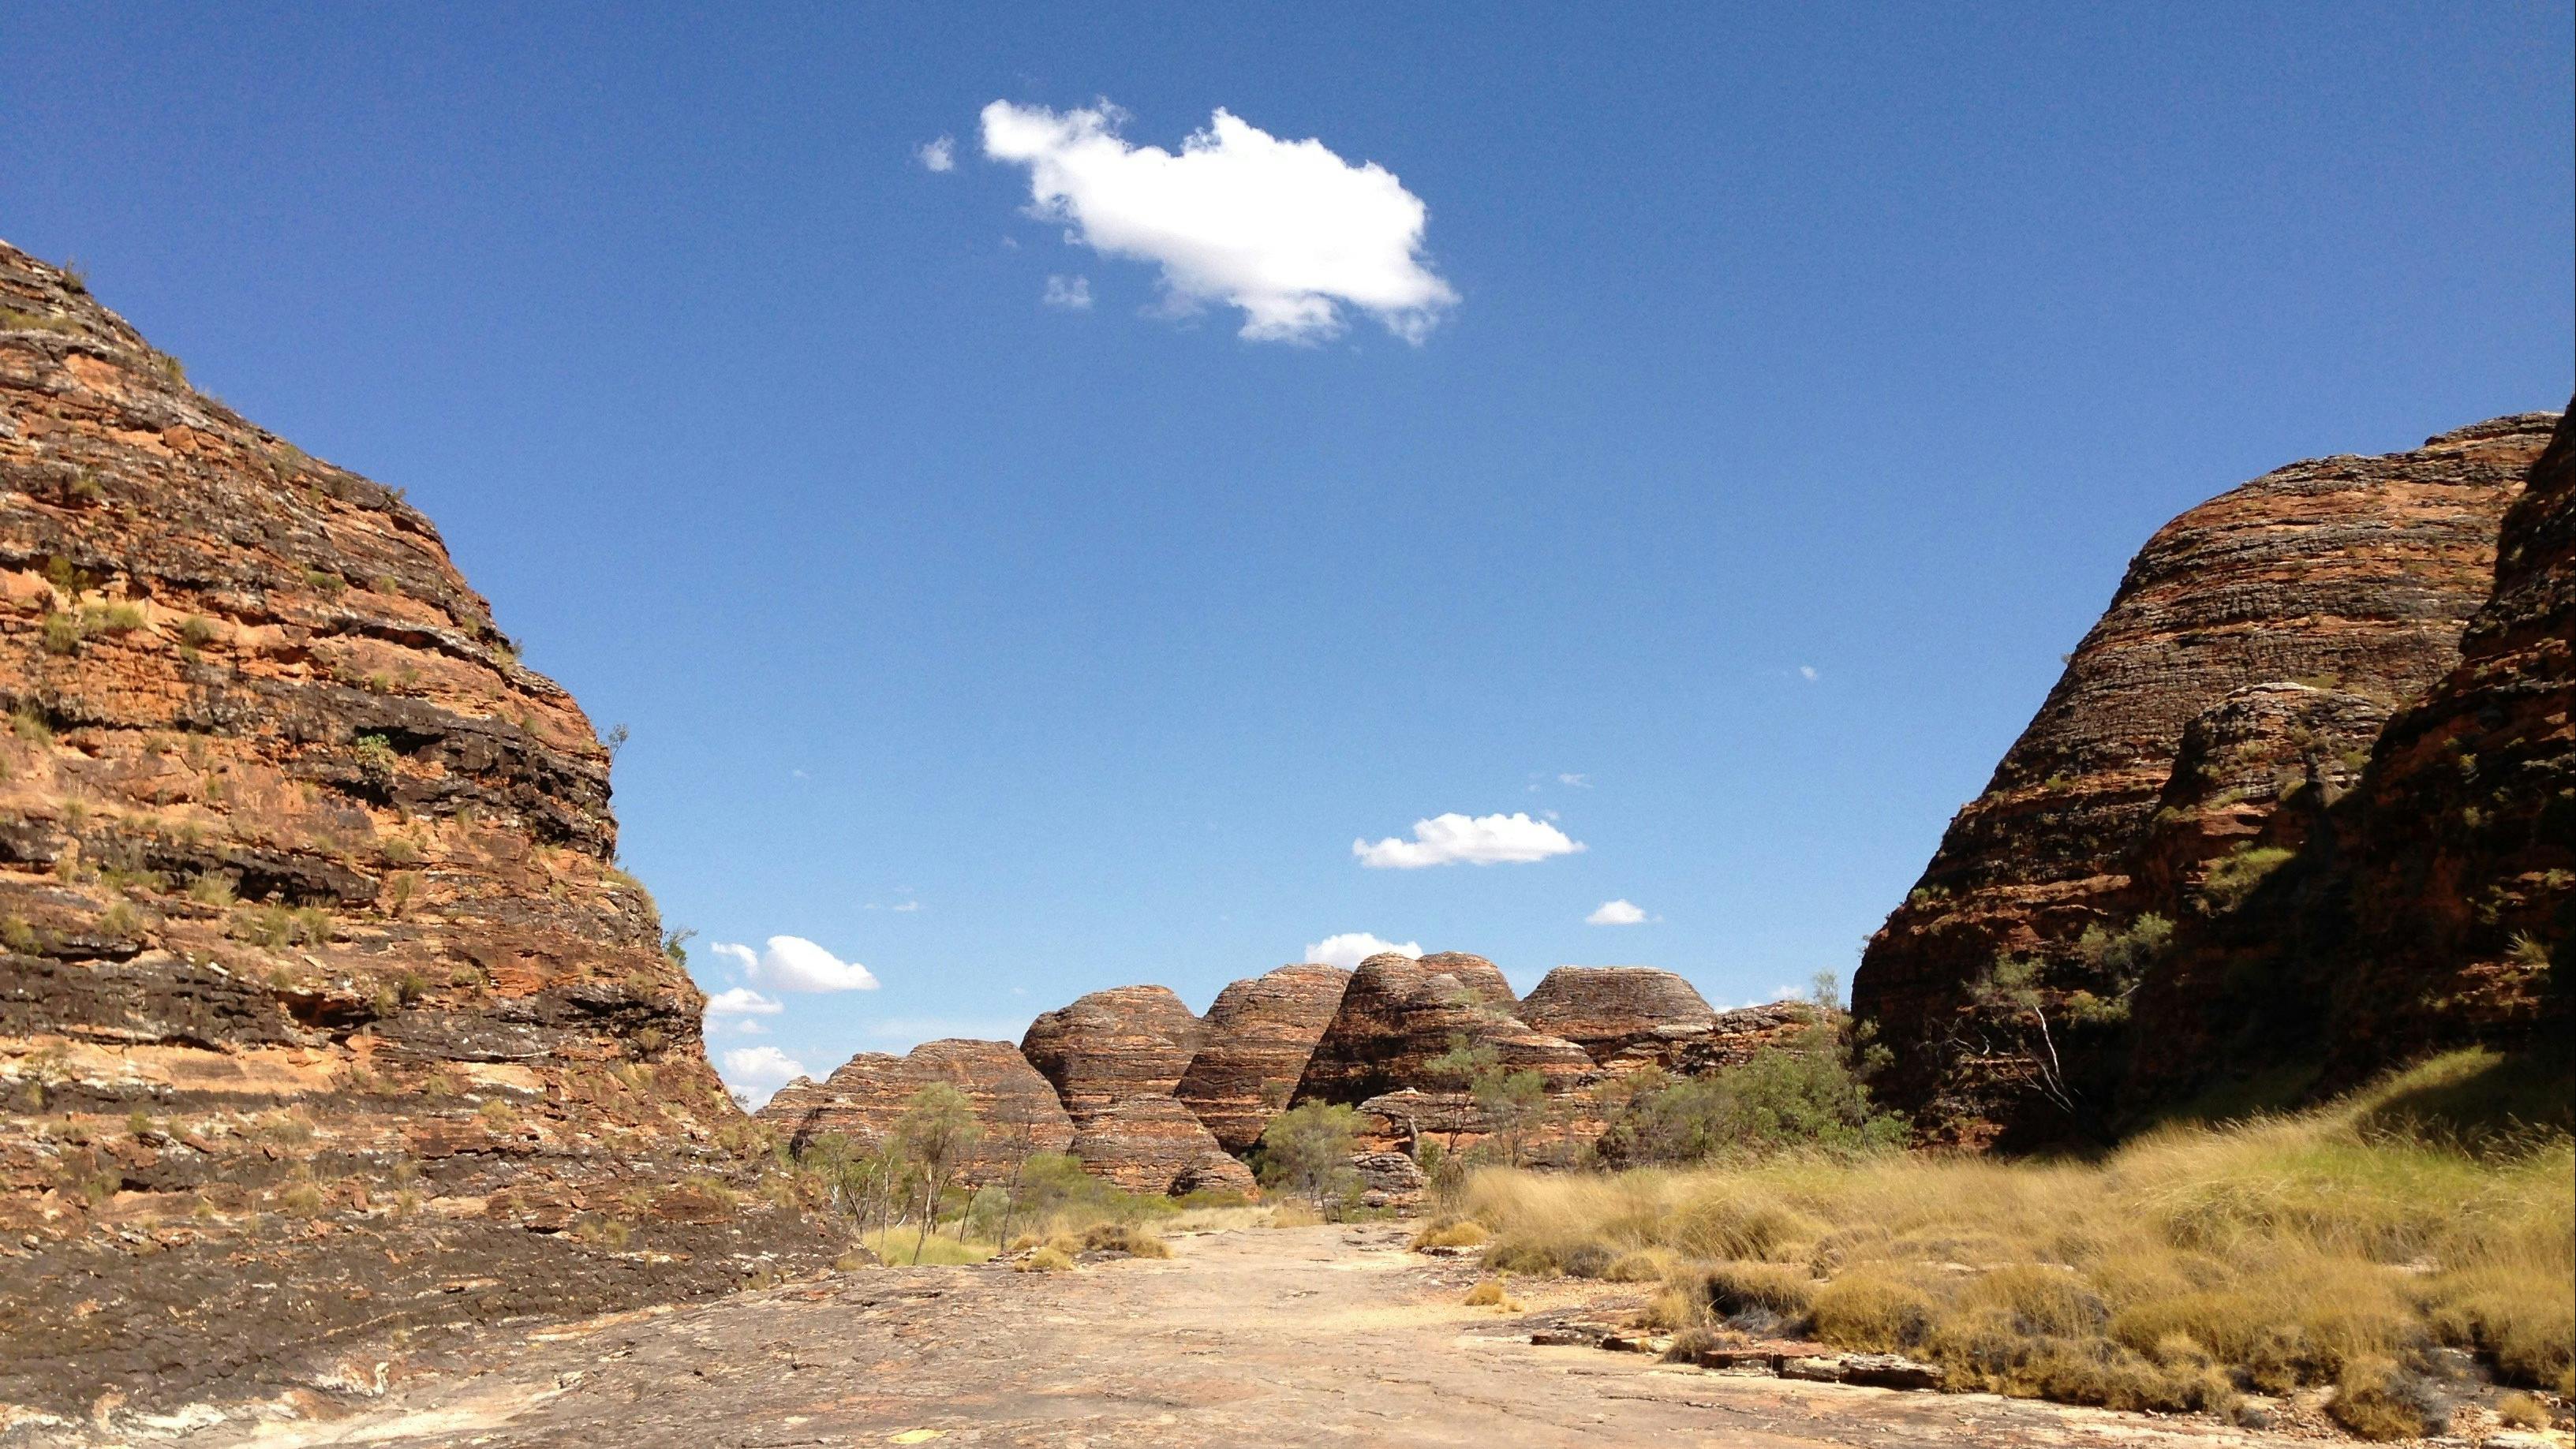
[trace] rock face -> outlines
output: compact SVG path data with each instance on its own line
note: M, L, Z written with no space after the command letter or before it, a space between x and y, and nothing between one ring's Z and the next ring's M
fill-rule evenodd
M1873 939L1854 982L1854 1008L1899 1055L1876 1085L1935 1139L1985 1142L2001 1129L2033 1128L2032 1097L2014 1088L2027 1063L1972 1050L1960 1029L1965 987L2005 952L2064 966L2088 925L2118 932L2150 912L2172 916L2198 907L2164 892L2207 880L2205 848L2225 841L2290 852L2312 812L2282 820L2279 801L2312 788L2320 799L2353 771L2352 748L2371 715L2416 700L2458 662L2460 632L2490 592L2496 526L2557 419L2538 414L2504 418L2438 436L2413 453L2320 459L2278 470L2185 513L2151 539L1985 792L1960 812L1915 890ZM2246 855L2220 874L2223 895L2239 897L2271 857ZM2239 690L2281 684L2305 686L2311 695ZM2201 754L2183 760L2196 721Z
M2495 591L2465 632L2461 660L2422 703L2401 715L2383 734L2356 804L2357 838L2350 849L2356 937L2373 945L2332 982L2329 1077L2349 1081L2392 1059L2459 1042L2569 1041L2576 933L2576 637L2576 429L2564 416L2501 527Z
M1185 1070L1174 1092L1228 1152L1245 1152L1255 1145L1271 1116L1284 1107L1337 1008L1353 973L1341 967L1310 963L1283 966L1262 976L1233 982L1220 993L1205 1016L1205 1040Z
M138 1407L279 1384L354 1336L529 1312L579 1312L720 1291L760 1262L789 1267L828 1251L798 1215L736 1193L758 1175L760 1132L732 1105L703 1058L700 994L660 944L652 900L615 866L607 754L571 697L523 666L424 518L388 489L310 457L186 386L180 369L62 273L0 244L0 703L13 722L0 747L0 1315L0 1402L78 1409L111 1392Z
M1249 1190L1253 1180L1173 1093L1206 1036L1205 1024L1165 986L1129 986L1096 992L1034 1020L1021 1043L1021 1054L1052 1084L1074 1128L1073 1150L1089 1170L1132 1192L1167 1193L1186 1174L1197 1186Z
M937 1082L953 1086L967 1098L983 1133L959 1174L964 1182L978 1184L1008 1175L1012 1164L1035 1152L1061 1153L1070 1150L1076 1134L1050 1083L1008 1042L945 1039L921 1044L904 1056L870 1052L852 1058L820 1084L803 1078L782 1089L755 1116L775 1127L792 1146L801 1147L823 1136L836 1133L869 1150L883 1145L916 1093Z
M1562 1037L1582 1047L1596 1064L1669 1065L1686 1044L1707 1035L1717 1021L1716 1014L1690 984L1673 973L1646 967L1560 967L1553 969L1520 1005L1517 1016L1535 1030Z
M2576 638L2576 479L2564 420L2501 526L2495 588L2464 634L2462 659L2421 702L2389 718L2349 795L2336 800L2297 851L2240 904L2182 938L2139 992L2137 1041L2126 1087L2140 1109L2183 1096L2207 1078L2278 1073L2286 1064L2314 1072L2319 1089L2341 1088L2395 1062L2454 1045L2543 1046L2572 1040L2565 955L2576 917L2576 742L2570 731L2570 638Z
M1427 1089L1447 1084L1428 1064L1451 1049L1454 1040L1494 1049L1504 1070L1535 1070L1548 1080L1551 1093L1570 1089L1593 1076L1593 1062L1583 1049L1564 1038L1537 1031L1512 1015L1507 985L1497 1000L1483 972L1499 983L1501 973L1482 958L1451 954L1414 959L1390 953L1367 958L1358 968L1297 1087L1292 1100L1355 1103L1404 1088ZM1454 968L1460 963L1474 963L1463 978Z

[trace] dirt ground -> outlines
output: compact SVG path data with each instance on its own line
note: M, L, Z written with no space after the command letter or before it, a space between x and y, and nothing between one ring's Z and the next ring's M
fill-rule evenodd
M1536 1347L1526 1341L1534 1316L1606 1291L1594 1285L1525 1289L1519 1311L1460 1305L1473 1266L1406 1253L1401 1228L1375 1225L1233 1232L1177 1238L1171 1260L1112 1260L1049 1275L987 1267L862 1270L703 1304L496 1335L431 1370L344 1368L362 1398L355 1411L319 1400L125 1427L194 1444L449 1446L639 1446L678 1449L895 1444L1109 1446L1660 1445L2216 1446L2315 1442L2308 1435L2253 1433L2204 1419L2114 1414L1984 1396L1902 1392L1711 1372L1588 1347Z

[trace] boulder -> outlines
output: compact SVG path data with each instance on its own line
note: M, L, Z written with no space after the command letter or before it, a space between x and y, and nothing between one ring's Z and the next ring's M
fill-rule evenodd
M579 1315L727 1291L753 1258L790 1273L838 1252L821 1226L757 1190L767 1146L709 1068L700 1037L704 998L663 942L652 897L617 867L608 752L571 694L525 665L426 517L393 490L307 454L206 394L76 278L0 243L0 708L13 716L0 770L0 1059L38 1073L46 1110L0 1110L0 1236L10 1256L0 1330L0 1402L79 1416L108 1394L140 1413L242 1393L267 1396L355 1337L538 1314Z
M983 1132L961 1168L961 1179L971 1185L1005 1177L1032 1152L1068 1152L1075 1132L1051 1085L1007 1042L946 1039L923 1043L904 1056L870 1052L853 1057L820 1084L801 1078L777 1092L756 1116L778 1128L798 1149L826 1135L839 1135L868 1151L883 1145L916 1093L937 1082L955 1087L966 1097Z
M1232 983L1220 993L1206 1015L1204 1041L1179 1080L1175 1092L1229 1152L1243 1152L1255 1145L1271 1116L1284 1107L1337 1008L1352 973L1344 968L1312 963L1284 966L1260 976Z

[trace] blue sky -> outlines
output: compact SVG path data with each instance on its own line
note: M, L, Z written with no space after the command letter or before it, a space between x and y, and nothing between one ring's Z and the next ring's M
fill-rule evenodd
M710 992L750 985L786 1009L715 1033L716 1055L770 1045L809 1067L939 1034L1001 1034L1088 989L1159 980L1192 1001L1345 931L1492 955L1524 986L1559 962L1666 965L1730 1004L1853 962L2158 523L2243 478L2305 455L2394 449L2479 417L2564 403L2571 381L2569 5L2224 7L1710 7L1616 20L1557 7L1205 9L627 10L12 6L0 107L0 237L86 266L94 288L221 396L315 452L410 491L535 663L632 736L616 768L626 861L706 943L798 937L873 974L876 990L788 992L815 975L699 952ZM1337 337L1250 341L1224 291L1180 317L1157 264L1067 240L1076 222L1030 216L1032 165L986 159L978 114L996 100L1061 116L1107 98L1126 144L1174 149L1221 108L1267 135L1384 168L1427 215L1411 264L1456 297L1412 313L1413 342L1347 304ZM1529 815L1585 848L1531 862L1372 870L1353 851L1445 813ZM1586 925L1614 899L1649 919Z

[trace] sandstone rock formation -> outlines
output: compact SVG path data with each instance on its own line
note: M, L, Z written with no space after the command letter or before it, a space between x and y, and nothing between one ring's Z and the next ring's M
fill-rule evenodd
M1646 967L1560 967L1553 969L1520 1005L1516 1015L1534 1029L1571 1040L1603 1066L1618 1061L1623 1068L1652 1064L1669 1066L1687 1044L1706 1036L1717 1021L1716 1013L1689 983L1673 973Z
M2502 524L2494 593L2465 631L2460 664L2383 734L2356 804L2358 835L2350 850L2356 937L2372 947L2332 980L2329 1079L2347 1081L2421 1050L2469 1041L2569 1042L2576 942L2576 427L2574 401Z
M1484 958L1451 954L1414 959L1389 952L1366 959L1355 972L1294 1093L1293 1100L1355 1103L1404 1088L1425 1089L1453 1085L1428 1065L1458 1042L1493 1050L1504 1070L1534 1070L1547 1079L1551 1094L1569 1090L1593 1076L1593 1060L1574 1042L1535 1030L1514 1016L1507 986L1494 991L1501 974Z
M0 1403L80 1407L108 1393L140 1406L275 1383L336 1342L462 1319L593 1310L716 1291L827 1250L798 1214L737 1193L759 1173L759 1136L708 1070L698 1033L703 999L661 944L652 900L616 867L607 753L569 695L522 664L425 519L392 491L310 456L186 386L181 369L63 273L0 244L0 704L12 721L0 744L0 1250Z
M1873 939L1854 982L1854 1008L1899 1055L1877 1086L1933 1137L1978 1142L2010 1127L2043 1130L2033 1097L2016 1090L2031 1065L1961 1031L1966 987L2005 952L2066 967L2085 928L2130 929L2143 915L2210 915L2212 872L2223 912L2301 844L2326 796L2350 783L2370 716L2416 699L2457 662L2459 632L2490 591L2496 526L2556 418L2523 414L2443 434L2408 454L2323 459L2282 468L2186 513L2151 538L2033 721L1999 766L1985 793L1958 814L1920 883ZM2116 1064L2077 1061L2070 1072L2116 1071ZM2309 790L2313 804L2277 808Z
M1745 1063L1764 1048L1790 1045L1814 1023L1817 1011L1807 1001L1785 1000L1721 1012L1705 1032L1681 1044L1668 1061L1659 1059L1652 1063L1680 1076L1704 1076ZM1613 1058L1613 1070L1622 1070L1622 1060Z
M1008 1042L944 1039L921 1044L904 1056L868 1052L854 1057L820 1083L801 1078L782 1089L755 1115L800 1148L825 1135L837 1134L868 1150L883 1145L916 1094L936 1082L953 1086L966 1097L983 1132L959 1173L962 1181L975 1185L1008 1175L1013 1164L1036 1152L1062 1153L1072 1148L1075 1132L1050 1083Z
M1054 1087L1074 1129L1073 1150L1089 1170L1131 1191L1166 1193L1185 1175L1197 1186L1249 1190L1252 1179L1173 1093L1206 1035L1205 1026L1168 987L1128 986L1092 993L1034 1020L1021 1043L1022 1054Z
M1263 975L1231 983L1217 996L1204 1019L1205 1039L1176 1086L1175 1095L1197 1115L1221 1146L1233 1153L1253 1148L1272 1115L1285 1106L1339 1004L1352 973L1341 967L1309 963L1284 966Z

